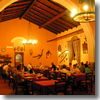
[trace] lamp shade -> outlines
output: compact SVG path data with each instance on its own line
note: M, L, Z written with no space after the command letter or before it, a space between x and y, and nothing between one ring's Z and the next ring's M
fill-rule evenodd
M79 8L79 9L78 13L74 14L73 19L75 21L82 23L90 22L95 21L95 1L93 0L79 0L79 6L78 4Z

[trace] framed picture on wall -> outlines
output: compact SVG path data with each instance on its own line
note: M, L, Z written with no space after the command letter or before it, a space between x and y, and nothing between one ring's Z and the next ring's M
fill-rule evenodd
M88 48L87 43L84 42L84 44L82 44L83 48L83 53L88 53Z

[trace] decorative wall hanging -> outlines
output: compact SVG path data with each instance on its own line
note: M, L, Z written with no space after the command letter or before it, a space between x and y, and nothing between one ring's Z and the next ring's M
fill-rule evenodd
M7 50L4 48L2 48L2 52L5 52Z
M84 44L82 44L83 48L83 53L88 53L88 50L87 43L84 42Z
M67 50L63 51L58 57L62 57L61 58L60 64L62 61L66 62L64 61L68 59L66 58L68 51Z
M39 57L38 58L39 60L42 56L43 54L43 50L45 49L42 49L41 54L37 55L38 56L33 56L33 58Z
M50 59L52 54L49 50L46 52L46 60L50 54Z
M85 40L83 45L82 43L83 49L83 53L88 53L87 39L85 35L85 39L84 37Z
M29 51L31 56L33 54L33 50L31 49Z
M20 51L20 46L18 46L17 49L17 51Z
M62 51L61 45L58 45L58 54L61 54L61 49Z
M24 51L24 47L23 47L17 46L19 47L14 47L14 51Z
M16 47L14 47L14 51L16 51Z

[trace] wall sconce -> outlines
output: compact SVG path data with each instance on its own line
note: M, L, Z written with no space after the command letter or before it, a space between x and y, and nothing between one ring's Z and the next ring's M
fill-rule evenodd
M84 42L84 44L82 44L83 48L83 53L88 53L88 50L87 43Z
M58 50L58 54L61 54L60 50L59 52Z
M66 55L69 51L67 50L65 51Z
M58 54L61 54L61 49L62 51L61 45L58 45Z

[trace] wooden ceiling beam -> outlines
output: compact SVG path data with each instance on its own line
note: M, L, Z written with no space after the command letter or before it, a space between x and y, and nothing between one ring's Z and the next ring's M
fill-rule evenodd
M29 7L20 18L21 20L26 14L32 7L36 2L36 0L35 0L33 1L32 1L31 5Z
M73 20L71 19L73 18L69 17L66 13L64 16L65 17L70 21L76 25L79 25L81 23L76 22Z
M67 30L62 27L54 23L51 23L50 25L55 27L63 31L64 31Z
M61 12L65 10L66 9L63 9L59 6L56 5L52 3L48 0L38 0L38 2L39 2L44 5L45 5L50 8L56 10L54 11Z
M67 38L71 36L79 34L85 31L82 30L84 29L80 29L80 30L67 34L53 39L46 41L49 42L55 41L65 38Z
M13 10L9 12L10 11L6 11L5 10L4 15L12 13L16 13L22 11L23 11L27 8L23 8L21 9Z
M44 22L48 21L44 18L33 13L29 12L27 13L26 17L27 15L31 17L30 18L34 17L38 19L43 21Z
M49 28L54 30L58 32L59 33L61 33L61 30L56 28L57 27L54 27L49 25L46 27L50 27Z
M71 29L73 28L67 24L68 23L63 20L59 18L60 19L55 20L61 23Z
M1 21L3 16L4 10L1 12L0 13L0 21Z
M20 6L12 8L7 8L3 10L8 11L9 11L9 12L13 10L16 10L28 7L25 5L24 6Z
M46 26L47 27L43 27L48 30L49 30L49 31L54 33L57 34L58 34L58 32L54 30L53 30Z
M54 15L55 16L59 14L59 11L54 10L53 8L49 7L48 6L41 3L42 2L37 1L35 5L40 8Z
M37 11L46 16L52 18L54 17L54 15L47 11L42 9L43 8L40 8L36 6L35 6L33 7L32 8L32 9Z
M43 18L47 19L45 20L50 20L50 18L44 15L40 12L36 11L32 9L31 8L30 12L42 17Z
M31 18L28 14L27 16L24 17L28 17L30 19L35 20L35 21L40 23L41 24L44 22L34 17Z
M16 2L8 6L9 7L14 7L23 5L28 4L26 5L30 4L31 1L22 1L20 2Z
M62 16L61 19L65 20L66 22L76 27L78 26L73 22L75 21L73 21L67 17L66 16Z
M40 25L40 23L35 21L36 20L31 20L31 19L25 16L24 19L25 19L37 25Z
M54 21L58 19L58 18L62 16L69 11L67 10L64 11L50 20L45 23L38 28L42 28Z
M71 29L65 25L64 24L59 22L57 20L52 23L54 23L66 29L66 30Z
M7 18L3 18L1 22L6 21L13 19L18 18L18 16L14 16Z
M16 12L3 15L3 17L5 17L8 16L6 17L11 16L21 14L22 14L23 11L19 11L21 12Z

